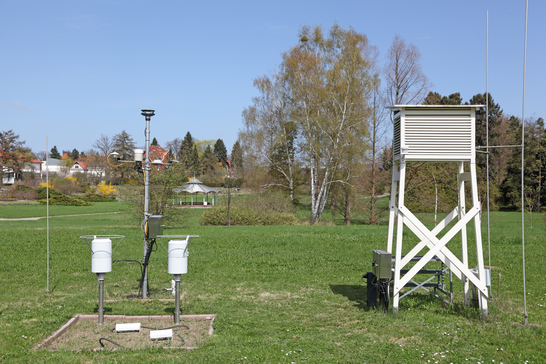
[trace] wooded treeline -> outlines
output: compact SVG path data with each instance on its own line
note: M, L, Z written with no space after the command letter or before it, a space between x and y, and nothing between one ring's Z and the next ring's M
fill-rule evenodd
M326 206L343 215L346 224L350 224L352 211L368 211L369 223L377 223L376 197L389 190L392 161L392 124L387 106L400 104L459 105L464 103L459 92L444 96L431 91L432 86L421 69L419 49L396 36L381 66L378 49L371 45L365 35L335 26L326 33L319 27L303 27L298 36L299 42L282 55L282 62L276 71L253 80L258 94L243 112L244 126L239 135L244 155L246 184L253 187L285 190L294 203L298 203L298 196L311 194L311 224L319 220ZM521 209L521 143L522 123L517 117L505 115L492 96L477 93L464 104L488 105L488 131L486 127L485 107L476 114L477 168L482 205L486 207L486 162L489 157L489 192L491 209ZM437 201L439 211L448 212L457 204L456 164L450 163L413 163L409 166L406 203L412 210L428 212L435 210ZM543 118L525 120L525 209L539 210L542 201L544 152L546 147ZM488 139L490 148L485 148Z

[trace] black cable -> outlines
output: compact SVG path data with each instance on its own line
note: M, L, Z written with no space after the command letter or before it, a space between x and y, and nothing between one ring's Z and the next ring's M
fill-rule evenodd
M115 342L114 341L107 338L102 337L102 338L99 339L99 342L102 347L106 347L105 346L102 341L103 340L105 340L111 342L113 344L118 346L119 347L124 348L123 346Z
M151 239L151 241L148 247L145 258L143 264L143 270L142 268L141 278L139 286L139 293L140 295L143 286L144 278L145 280L144 274L147 269L149 262L150 256L152 252L153 246L155 243L155 239ZM150 291L150 288L148 283L147 288L147 293L145 294L149 295ZM146 241L146 244L148 244L148 241Z
M177 336L182 340L182 344L180 346L186 345L185 344L185 340L181 335L177 334L175 335Z
M179 324L181 325L176 325L162 329L162 330L171 329L179 327L184 327L189 330L190 328L186 325Z

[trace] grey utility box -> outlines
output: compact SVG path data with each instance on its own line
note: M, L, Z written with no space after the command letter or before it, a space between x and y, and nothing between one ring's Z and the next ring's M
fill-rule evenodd
M162 215L150 215L148 219L148 236L146 236L150 239L155 239L160 235L162 235L163 231L163 226L161 225L161 221Z
M391 263L392 259L392 254L385 250L373 250L373 266L372 271L374 275L375 275L377 279L391 279L392 277Z

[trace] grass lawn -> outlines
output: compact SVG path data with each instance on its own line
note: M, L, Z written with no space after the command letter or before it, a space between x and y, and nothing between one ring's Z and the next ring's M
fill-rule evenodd
M76 214L85 214L96 213L115 212L120 211L122 207L119 202L102 202L98 203L94 203L90 206L71 206L53 205L49 206L49 216L58 216ZM47 217L47 206L40 204L0 204L0 218L17 218L40 217Z
M493 298L489 301L490 316L482 321L477 310L462 306L462 284L454 280L454 304L448 306L423 292L400 300L400 311L397 317L366 307L365 284L360 277L370 269L372 250L386 248L387 226L306 226L206 227L198 225L201 209L193 209L187 222L181 226L164 230L169 235L188 234L201 236L190 244L189 273L182 276L181 289L187 294L181 303L182 314L215 314L214 335L193 351L133 350L67 352L32 351L33 347L78 313L95 314L98 307L97 278L90 272L91 253L81 235L124 235L125 239L114 245L113 259L142 260L142 235L138 226L129 226L122 214L58 217L50 220L50 294L46 294L46 221L0 221L0 357L6 362L138 362L287 363L436 363L546 363L546 339L545 230L543 221L535 217L534 229L526 228L527 308L531 325L523 326L523 302L520 213L496 212L491 215L491 245L493 272ZM173 313L175 304L157 300L169 296L161 289L170 287L172 276L167 273L166 239L150 257L150 286L155 293L148 301L133 300L105 303L105 315L164 315ZM115 263L105 282L105 299L121 298L138 290L139 266L133 263ZM99 203L89 207L71 207L60 215L80 213L116 211L116 204ZM0 206L0 217L27 217L30 213L7 206ZM433 221L430 215L422 215L423 220ZM487 251L486 229L483 250Z

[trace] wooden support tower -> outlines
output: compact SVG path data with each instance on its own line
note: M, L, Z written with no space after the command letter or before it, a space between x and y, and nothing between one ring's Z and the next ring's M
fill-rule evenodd
M475 157L475 113L482 105L396 105L392 107L394 123L392 183L391 187L387 250L394 255L393 313L397 314L401 289L436 255L464 284L464 301L467 306L470 302L470 282L477 288L479 305L484 316L488 313L487 302L488 294L486 282L481 235L480 213L481 209L478 193ZM458 164L458 205L431 231L404 205L404 200L407 164L414 162L453 162ZM469 265L468 252L467 223L474 222L477 274L473 273ZM410 229L421 241L410 249L408 253L402 256L404 226ZM461 257L456 256L450 249L449 243L459 232L461 239ZM401 270L425 248L429 250L401 277ZM465 182L470 183L472 207L467 211L465 204ZM440 239L438 235L455 219L459 219ZM393 254L393 244L396 237L395 251ZM469 171L464 170L468 165ZM397 226L394 233L395 221Z

